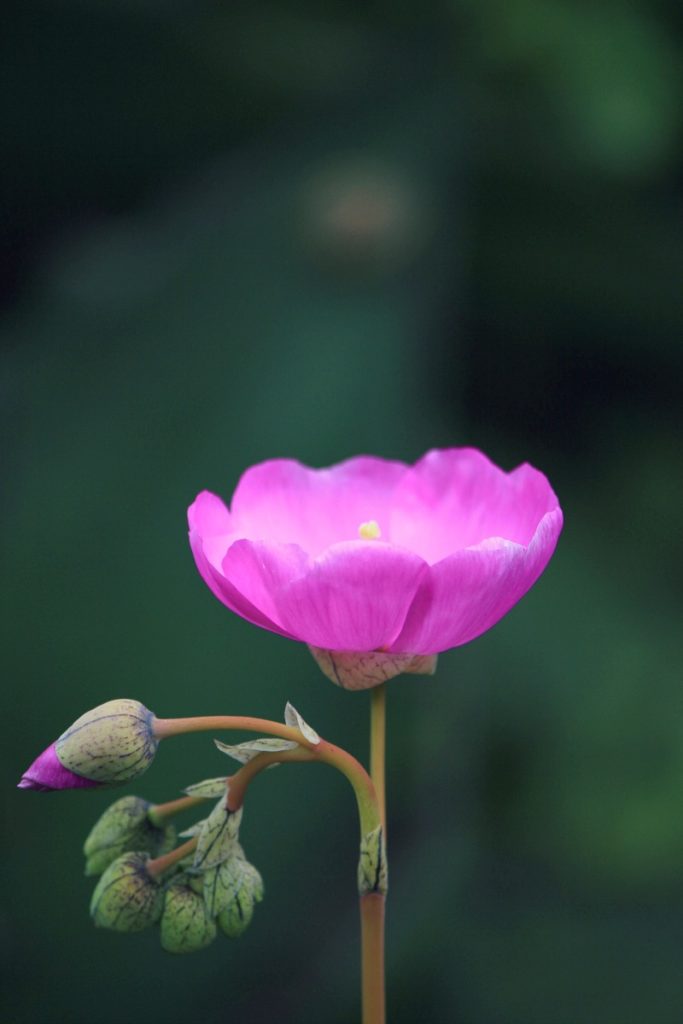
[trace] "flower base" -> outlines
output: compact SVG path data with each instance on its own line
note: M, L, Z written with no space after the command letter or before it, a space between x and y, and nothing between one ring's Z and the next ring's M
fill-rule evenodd
M331 651L309 645L309 649L324 674L334 683L347 690L360 690L375 687L400 674L432 675L436 672L437 655L419 655L376 651L364 652L342 651Z

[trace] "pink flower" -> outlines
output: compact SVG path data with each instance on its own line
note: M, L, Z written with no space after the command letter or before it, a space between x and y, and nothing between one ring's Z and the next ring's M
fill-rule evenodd
M562 526L562 511L545 476L527 463L507 474L476 449L431 450L413 466L369 456L356 457L326 469L315 470L288 459L271 460L249 468L240 479L229 509L214 493L202 491L188 511L192 551L202 577L219 601L251 623L310 645L317 656L338 652L362 653L370 667L385 658L401 664L401 672L418 656L429 656L470 641L494 625L534 584L551 558ZM333 655L333 665L322 666L332 678L345 659ZM424 668L425 657L418 657L417 670Z

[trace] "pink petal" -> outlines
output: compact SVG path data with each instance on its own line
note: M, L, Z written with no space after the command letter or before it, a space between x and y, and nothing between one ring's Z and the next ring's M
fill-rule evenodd
M222 500L214 494L208 491L204 491L199 494L188 510L188 524L191 531L196 531L203 539L220 534L227 534L231 532L231 520L230 513Z
M478 547L458 551L429 568L429 574L422 584L410 609L403 628L391 647L392 651L420 654L436 653L468 642L494 625L530 588L542 573L554 550L562 525L562 513L558 507L543 517L528 547L496 538L487 541Z
M389 461L369 456L359 456L325 469L314 470L293 460L279 459L264 462L247 470L239 482L231 504L232 528L243 536L278 543L294 543L310 554L317 555L333 544L357 539L360 524L375 519L383 532L388 530L392 494L408 468L402 463Z
M273 598L283 627L298 639L314 646L332 650L367 651L389 647L401 629L408 610L428 567L417 555L377 541L352 541L331 547L312 563L307 574L274 591Z
M231 610L253 624L288 637L290 635L256 607L228 580L210 562L205 554L201 537L195 532L190 532L190 539L191 548L197 567L202 578L214 595L220 601Z
M224 577L239 594L286 633L282 627L276 596L291 582L304 576L310 568L312 559L296 544L274 544L262 541L239 539L231 545L222 562L221 571Z
M501 537L525 546L530 542L538 524L545 514L558 506L558 502L545 476L526 464L508 474L496 466L482 453L474 449L431 450L406 473L395 493L390 535L393 542L418 552L432 565L461 549L476 545L490 537Z
M69 788L87 788L100 786L102 783L78 775L63 766L59 760L54 743L40 754L23 775L17 788L31 789L42 791L51 791Z

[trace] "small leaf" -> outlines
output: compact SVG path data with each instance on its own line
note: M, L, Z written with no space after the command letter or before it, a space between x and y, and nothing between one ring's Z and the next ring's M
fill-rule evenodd
M194 824L195 825L190 826L178 834L180 838L191 838L197 835L199 835L208 819L204 818Z
M299 729L303 736L311 743L315 745L320 744L320 737L314 729L308 725L292 704L288 702L285 708L285 722L288 726Z
M242 764L246 764L262 753L275 752L293 749L298 746L297 742L274 737L262 737L235 745L229 745L214 739L215 744L220 751L235 759Z
M358 888L361 895L374 892L386 894L388 887L388 877L386 851L382 828L379 824L375 829L365 835L361 842L358 869Z
M235 843L238 837L242 813L241 809L234 812L227 809L222 797L202 825L194 858L193 866L205 871L216 866L234 854Z
M219 778L207 779L187 787L182 791L191 796L206 798L218 798L226 794L227 779L223 777Z

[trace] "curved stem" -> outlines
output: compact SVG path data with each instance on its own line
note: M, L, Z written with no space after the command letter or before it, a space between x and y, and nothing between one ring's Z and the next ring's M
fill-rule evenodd
M269 752L259 755L237 772L230 781L228 793L228 807L235 810L240 805L249 784L258 773L270 764L285 761L317 761L336 767L353 786L358 808L362 851L370 836L379 832L381 849L376 856L383 856L381 834L384 818L383 808L384 772L384 700L380 698L375 716L376 724L372 731L373 762L382 793L381 805L372 779L360 762L346 751L322 739L317 743L311 742L297 729L265 719L239 716L206 716L194 718L154 719L153 734L159 739L200 731L240 730L264 733L295 741L299 748L286 751ZM362 975L363 1024L385 1024L384 972L384 894L379 891L361 891ZM168 857L171 865L181 858L178 850L154 862L154 871L166 870Z
M202 716L189 718L163 719L154 718L153 733L158 740L193 732L237 730L265 733L296 742L302 748L310 752L312 758L331 765L344 774L354 788L358 806L362 837L382 822L374 785L369 775L359 761L346 751L322 739L317 744L309 740L297 729L268 719L240 716ZM282 751L276 760L284 760Z
M315 745L305 738L297 729L275 721L248 716L200 716L196 717L164 719L154 718L152 725L152 733L158 740L187 733L217 730L239 730L264 733L293 741L309 749L313 749Z
M386 836L386 808L385 765L386 737L386 684L382 683L371 690L370 756L370 772L375 788L379 805L383 828Z
M306 749L296 748L291 750L270 752L259 754L237 771L228 781L227 808L231 811L237 811L243 804L247 789L253 779L261 772L273 764L310 761L315 760L315 755Z

